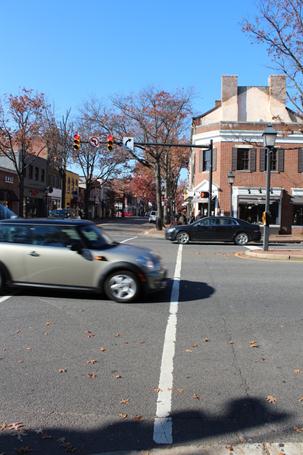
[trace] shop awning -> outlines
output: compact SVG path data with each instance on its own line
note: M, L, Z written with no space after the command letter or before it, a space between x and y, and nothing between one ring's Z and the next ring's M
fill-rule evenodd
M303 205L303 196L296 196L291 198L291 203L295 205Z
M0 200L3 201L17 201L19 200L17 196L14 191L10 190L1 190L0 188Z

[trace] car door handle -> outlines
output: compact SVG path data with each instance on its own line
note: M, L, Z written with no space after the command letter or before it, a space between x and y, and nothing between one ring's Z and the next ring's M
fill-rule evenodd
M34 257L38 257L41 255L35 251L33 251L28 254Z

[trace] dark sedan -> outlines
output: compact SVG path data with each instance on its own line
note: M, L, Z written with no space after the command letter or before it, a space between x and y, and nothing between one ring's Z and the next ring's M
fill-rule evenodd
M195 242L202 241L206 241L210 242L215 241L224 242L226 241L233 242L238 245L245 245L251 241L260 241L261 237L261 231L259 226L237 218L222 216L212 216L199 219L191 224L185 225L176 225L166 229L165 234L166 239L177 242L182 244L186 244L191 241Z

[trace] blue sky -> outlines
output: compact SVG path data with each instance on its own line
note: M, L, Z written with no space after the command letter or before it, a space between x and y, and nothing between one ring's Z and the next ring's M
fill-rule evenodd
M109 97L116 94L127 95L152 86L162 90L173 91L181 88L194 90L194 115L200 114L213 107L215 99L220 99L221 76L236 74L240 85L267 85L268 74L274 73L264 48L256 44L251 44L249 37L241 31L241 22L244 17L254 18L256 11L256 0L140 0L2 0L0 36L2 68L0 79L0 98L6 93L18 94L21 87L31 88L44 93L60 117L69 107L75 115L83 103L93 97L108 103Z

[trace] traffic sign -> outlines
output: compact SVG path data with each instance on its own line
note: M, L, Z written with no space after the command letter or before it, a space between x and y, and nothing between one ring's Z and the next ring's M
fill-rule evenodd
M89 142L92 146L97 147L100 145L100 142L98 137L92 136L94 137L91 137L89 138Z
M134 150L134 137L123 137L123 146L124 146L131 150Z

